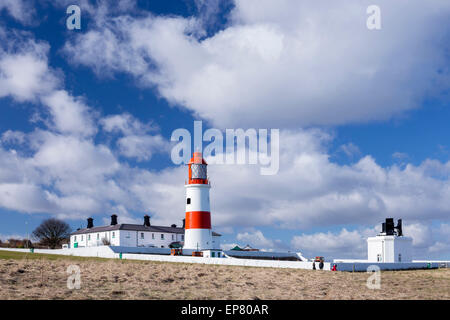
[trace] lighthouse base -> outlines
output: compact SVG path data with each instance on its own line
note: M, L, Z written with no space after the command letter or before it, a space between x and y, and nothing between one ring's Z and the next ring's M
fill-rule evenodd
M212 233L210 229L185 229L185 242L183 248L184 249L200 250L204 250L213 249Z

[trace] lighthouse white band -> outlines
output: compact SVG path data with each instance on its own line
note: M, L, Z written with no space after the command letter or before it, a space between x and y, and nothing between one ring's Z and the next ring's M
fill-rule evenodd
M185 229L185 238L184 249L200 250L211 249L213 248L212 238L212 234L211 229Z
M211 186L207 184L189 184L185 185L186 191L186 212L195 211L205 211L210 212L210 207L209 190Z

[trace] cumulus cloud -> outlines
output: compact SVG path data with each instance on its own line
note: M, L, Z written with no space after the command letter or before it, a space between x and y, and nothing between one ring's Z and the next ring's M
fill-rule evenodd
M17 0L2 0L0 3L0 11L5 10L15 19L19 21L24 24L32 24L32 19L35 13L33 6L32 8L33 1Z
M154 153L165 153L169 151L169 142L160 135L158 134L148 134L158 129L150 123L145 124L129 114L125 113L118 115L112 115L101 119L100 122L106 132L113 133L120 133L122 136L117 141L118 150L121 155L130 158L134 158L138 161L146 161L150 160Z
M106 22L85 33L77 35L66 44L65 51L73 62L90 66L98 72L124 72L132 74L143 85L156 86L160 94L171 103L182 106L221 127L232 126L257 127L290 127L315 124L338 124L385 119L410 109L419 107L424 98L433 93L437 96L448 87L448 63L446 34L447 17L450 10L450 3L441 0L404 2L381 1L383 30L371 31L366 28L366 8L370 3L366 1L315 2L290 0L278 1L237 1L225 29L205 38L201 18L161 17L149 15L144 17L118 16L106 18Z
M30 213L47 213L67 218L75 218L125 208L122 212L125 218L132 218L127 210L140 210L144 208L143 202L130 191L136 184L135 179L142 179L141 171L132 169L125 163L121 163L109 147L94 141L100 123L107 124L104 131L116 130L117 125L111 125L111 118L101 119L86 103L83 98L73 96L62 88L61 75L53 71L47 61L48 45L34 40L27 34L16 34L8 44L0 48L0 98L8 96L20 102L31 102L44 109L38 109L47 128L27 132L9 130L1 134L0 157L0 206L15 211ZM129 116L119 131L124 135L120 138L132 140L119 140L118 144L128 156L148 159L164 143L161 135L151 136L148 132L155 129Z
M50 94L42 97L42 102L48 107L51 114L52 123L57 131L64 133L77 134L83 136L90 136L94 134L96 130L93 124L92 118L88 107L82 102L80 98L74 98L66 90L56 90Z
M270 239L264 236L264 234L259 230L255 230L250 232L244 232L236 234L236 239L242 243L241 246L248 244L255 248L261 249L264 251L272 251L277 249L285 250L288 248L281 240L277 239Z
M35 101L39 95L46 94L55 88L60 81L53 70L48 67L47 55L49 48L48 44L41 42L37 42L31 39L23 39L23 37L15 38L15 36L5 35L0 37L0 40L7 42L11 48L0 48L0 97L10 96L19 102L30 101Z
M335 258L367 258L367 241L366 243L367 236L373 236L377 234L373 232L371 234L367 232L364 234L357 230L353 231L349 231L344 228L338 233L327 232L327 233L304 234L299 236L294 236L291 241L291 246L297 250L301 250L303 254L311 256L324 256L329 259L331 254Z

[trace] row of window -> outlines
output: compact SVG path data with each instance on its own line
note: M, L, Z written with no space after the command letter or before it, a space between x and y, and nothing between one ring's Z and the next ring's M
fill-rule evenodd
M145 233L143 232L141 232L141 239L145 239ZM174 241L175 240L175 236L173 233L170 238ZM97 240L100 240L100 233L97 233L97 237L96 235ZM160 234L161 240L164 240L164 234ZM91 239L91 235L89 233L88 235L88 241L92 240ZM112 237L114 240L115 236L115 232L112 232ZM155 237L155 235L153 232L152 234L152 238L154 241ZM77 240L77 236L74 236L74 242L78 241ZM130 233L128 233L126 238L130 238ZM184 242L184 235L181 235L181 238ZM83 235L81 235L81 237L80 241L83 241Z

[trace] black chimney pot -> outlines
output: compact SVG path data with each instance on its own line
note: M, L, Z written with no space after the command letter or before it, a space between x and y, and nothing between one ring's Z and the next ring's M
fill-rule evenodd
M402 230L402 219L398 219L397 225L396 230L397 228L397 236L401 236L403 235Z
M172 228L176 228L176 224L172 224L171 226Z
M111 225L117 225L117 215L113 214L112 216L111 214Z
M88 218L87 221L87 228L92 228L94 226L93 223L93 218Z
M150 227L151 223L150 225L150 217L147 215L145 215L144 218L144 226L149 227Z
M386 235L394 235L394 219L392 218L386 218Z

